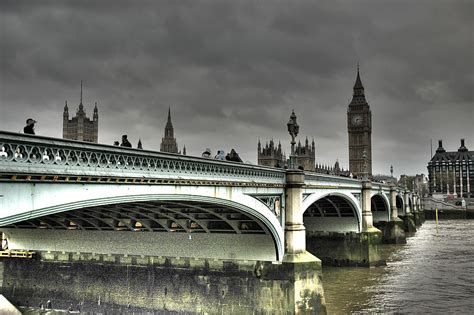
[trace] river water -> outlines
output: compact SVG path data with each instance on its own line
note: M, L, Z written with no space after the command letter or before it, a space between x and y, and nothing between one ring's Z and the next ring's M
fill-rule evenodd
M413 236L409 237L406 245L383 245L383 254L387 261L387 266L372 268L323 268L323 284L325 292L328 314L474 314L474 220L447 220L439 222L438 232L434 221L426 221Z

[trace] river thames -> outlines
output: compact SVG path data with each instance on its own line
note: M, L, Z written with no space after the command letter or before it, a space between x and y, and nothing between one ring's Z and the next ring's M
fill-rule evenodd
M438 232L434 221L426 221L413 236L409 237L406 245L383 245L383 252L387 261L387 266L372 268L323 268L323 284L325 292L328 314L454 314L472 314L474 306L474 220L447 220L439 222Z

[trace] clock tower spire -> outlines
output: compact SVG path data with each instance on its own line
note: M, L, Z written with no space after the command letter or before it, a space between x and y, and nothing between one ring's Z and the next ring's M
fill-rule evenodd
M370 107L366 100L364 88L360 76L359 66L358 64L356 80L353 89L353 97L348 107L347 115L349 146L349 171L355 176L359 177L363 175L364 171L367 171L369 176L372 175L372 161L371 138L371 112ZM367 170L364 169L364 163L365 161ZM364 151L366 156L364 162Z

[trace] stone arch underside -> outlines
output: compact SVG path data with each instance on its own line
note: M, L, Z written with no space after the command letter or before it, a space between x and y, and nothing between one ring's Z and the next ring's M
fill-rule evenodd
M371 197L371 210L373 218L373 222L388 221L386 222L390 221L390 213L389 209L388 200L383 195L379 194L376 194Z
M398 212L398 216L403 216L405 215L405 211L403 199L400 195L397 195L396 198L396 204Z
M281 260L283 254L282 241L276 227L256 211L233 202L207 198L198 198L200 200L178 199L172 200L149 200L104 204L49 214L12 223L0 228L8 236L10 248L44 251L55 251L158 256L227 259L261 260L270 261Z
M356 208L352 200L346 196L338 194L328 194L323 196L322 196L309 205L303 214L303 220L307 233L322 232L360 232L360 223Z

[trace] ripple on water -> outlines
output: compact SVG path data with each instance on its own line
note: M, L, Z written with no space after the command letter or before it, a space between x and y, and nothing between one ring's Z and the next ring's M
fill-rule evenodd
M474 308L474 239L473 235L474 227L474 220L449 220L440 222L437 233L435 222L427 221L417 232L414 236L408 239L406 245L391 245L384 248L385 256L388 261L387 266L367 269L361 268L323 268L325 294L329 314L336 314L446 314L469 314Z

